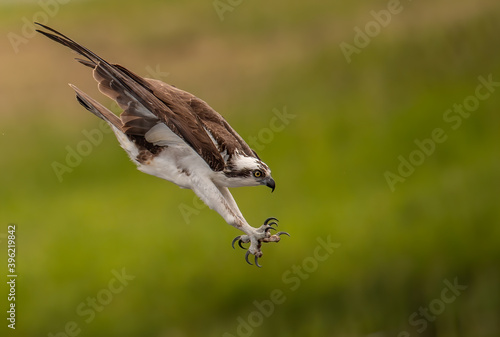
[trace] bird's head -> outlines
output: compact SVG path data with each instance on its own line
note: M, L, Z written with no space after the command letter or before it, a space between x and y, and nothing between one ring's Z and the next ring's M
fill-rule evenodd
M258 158L245 156L237 156L224 172L226 179L230 187L253 186L264 185L271 188L273 192L276 186L275 182L271 175L271 171L267 165Z

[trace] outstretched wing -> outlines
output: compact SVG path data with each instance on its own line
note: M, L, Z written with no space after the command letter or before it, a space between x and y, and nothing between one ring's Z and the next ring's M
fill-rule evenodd
M124 110L120 117L123 124L122 129L126 134L145 137L148 132L159 123L163 123L174 133L190 146L202 157L212 170L217 171L223 170L226 164L221 152L226 149L232 153L237 151L250 155L254 155L254 153L235 131L231 128L223 118L203 101L192 95L160 81L142 78L121 66L109 63L91 51L50 27L37 23L38 25L53 33L36 30L51 39L70 48L88 60L77 60L94 69L94 77L99 83L99 90L103 93L117 102Z

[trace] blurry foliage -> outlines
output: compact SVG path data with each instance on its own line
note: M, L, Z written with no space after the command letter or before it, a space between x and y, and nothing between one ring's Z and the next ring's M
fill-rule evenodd
M496 1L433 1L402 2L404 9L347 63L338 45L342 42L353 43L355 26L363 28L373 18L369 13L387 8L387 1L339 3L324 2L242 1L220 21L211 1L73 1L60 6L47 23L108 59L147 77L147 67L169 73L164 80L199 96L220 112L246 140L269 126L274 110L285 108L296 117L258 152L271 167L278 186L274 195L262 187L233 190L247 221L257 226L268 216L280 218L280 228L293 234L276 245L264 246L263 269L252 268L243 261L244 251L230 249L230 239L239 234L207 207L197 207L192 192L136 171L111 134L107 134L60 183L52 168L53 162L65 163L67 152L86 139L82 131L99 128L99 121L75 102L69 81L111 106L97 91L88 69L71 60L73 53L40 36L30 37L15 53L7 37L9 32L21 34L22 25L42 9L37 1L1 2L0 97L2 104L0 127L0 235L10 222L18 225L18 332L25 336L45 336L63 331L67 322L76 321L82 336L210 336L237 335L238 326L257 310L254 301L267 304L273 289L282 291L287 300L274 306L273 311L251 330L254 336L407 336L498 336L500 332L500 275L498 267L500 240L498 202L500 159L498 151L500 91L495 91L453 132L443 120L443 113L476 92L479 75L500 81L499 8ZM429 138L434 128L445 128L448 138L392 192L383 174L388 171L398 174L399 156L407 157L417 148L413 140ZM135 278L89 321L76 310L81 303L107 289L114 270L124 269ZM441 298L445 280L455 280L468 287L427 325L409 321L411 315ZM324 261L313 261L318 237L342 244ZM195 210L186 224L179 205L187 205ZM294 266L301 266L303 279Z

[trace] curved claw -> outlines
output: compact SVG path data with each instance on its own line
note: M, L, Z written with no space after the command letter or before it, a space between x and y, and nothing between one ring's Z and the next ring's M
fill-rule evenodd
M250 253L248 250L245 255L245 259L248 264L253 265L248 259L248 258L250 254Z
M234 238L232 242L232 248L235 249L234 244L235 242L241 238L241 236L238 236ZM239 243L239 244L241 248L241 240Z
M265 230L266 233L269 232L269 230L274 229L272 230L277 230L273 227L269 227L265 228Z
M278 223L273 221L273 222L268 223L267 226L271 226L270 227L275 225L278 226Z
M277 223L278 219L273 217L270 217L268 218L264 221L264 226L267 226L270 221L274 220L276 221L270 222L272 223L268 225L271 226L275 224L275 225L279 225Z
M250 254L250 253L248 250L245 255L245 259L248 264L253 265L249 260L248 258ZM255 265L260 268L262 267L258 262L258 258L259 257L255 256Z
M290 234L287 232L281 231L277 233L274 235L278 235L278 236L282 235L286 235L290 237Z
M255 256L255 265L260 268L262 267L258 262L258 258L259 257Z
M246 249L242 244L243 243L241 239L241 236L238 236L234 238L232 242L232 248L235 249L234 244L237 240L239 240L238 243L238 245L241 247L239 248Z

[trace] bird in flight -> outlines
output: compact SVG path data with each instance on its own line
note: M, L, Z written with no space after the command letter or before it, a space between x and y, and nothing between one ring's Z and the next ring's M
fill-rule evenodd
M85 58L75 60L93 69L93 77L98 83L99 91L115 101L123 111L119 117L72 84L69 85L75 90L78 102L89 111L109 124L121 146L140 171L169 181L183 188L189 188L208 206L218 212L229 224L245 233L232 240L232 247L237 242L240 247L244 249L243 243L250 243L245 255L246 262L250 264L249 256L253 254L255 265L259 266L258 259L262 256L261 245L266 242L280 242L280 235L290 235L284 231L271 234L277 224L277 219L272 217L265 220L263 224L257 228L250 226L243 216L228 188L235 187L265 185L274 191L275 184L269 168L226 121L226 120L205 102L192 94L161 81L142 77L117 64L111 64L94 53L61 33L40 23L35 23L46 30L36 30L41 34L69 48Z

